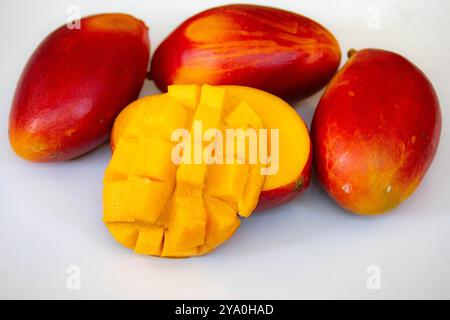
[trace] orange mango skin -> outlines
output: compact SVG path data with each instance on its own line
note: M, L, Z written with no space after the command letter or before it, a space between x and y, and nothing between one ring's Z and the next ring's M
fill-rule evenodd
M151 62L151 75L157 86L164 92L169 84L183 84L238 85L254 87L284 98L300 98L305 97L317 91L329 81L338 68L341 56L339 46L333 35L318 23L295 13L268 7L252 5L226 5L202 12L188 19L169 35L156 50Z
M415 190L423 178L435 155L438 146L441 128L441 113L437 95L430 82L420 70L405 58L393 52L375 49L364 49L353 54L340 72L333 78L322 97L316 110L312 126L312 137L315 149L314 158L317 175L324 189L344 208L357 214L375 214L382 213L397 206Z
M9 125L10 142L15 152L24 159L36 162L46 162L67 160L88 152L107 140L114 120L118 113L131 102L137 98L145 79L149 57L149 47L148 30L143 22L125 14L102 14L83 18L80 22L80 29L69 29L65 25L52 32L37 48L27 63L18 83L12 104Z

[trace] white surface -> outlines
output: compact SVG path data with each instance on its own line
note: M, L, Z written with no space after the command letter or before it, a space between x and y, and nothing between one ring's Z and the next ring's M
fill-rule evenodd
M305 298L450 298L450 196L449 104L450 26L448 17L450 6L449 1L277 1L276 6L303 14L320 22L335 34L344 53L351 48L377 47L397 51L410 59L428 75L439 95L443 118L443 127L440 146L434 162L423 183L411 198L387 215L371 218L364 218L346 213L331 201L315 182L301 198L283 207L253 217L245 222L230 241L210 255L194 259L170 260L137 255L115 243L101 221L101 178L111 153L106 145L76 160L57 164L34 164L21 160L10 150L7 134L7 122L11 100L17 80L28 57L43 38L67 19L66 8L72 4L79 5L83 15L114 11L130 13L143 20L150 26L152 52L163 38L186 18L202 10L228 1L31 1L7 0L0 3L0 100L0 298ZM68 290L66 269L70 264L81 267L81 290ZM378 265L381 269L381 290L369 290L366 286L368 265ZM309 123L320 94L296 104L298 111ZM141 95L157 92L152 83L147 81ZM248 2L275 6L274 1L260 0Z

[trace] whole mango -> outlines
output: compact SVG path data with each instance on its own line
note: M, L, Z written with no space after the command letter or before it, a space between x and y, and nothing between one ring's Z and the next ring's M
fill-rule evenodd
M441 111L436 93L427 77L418 68L405 58L395 53L376 49L365 49L352 54L345 66L340 70L329 84L320 101L315 113L312 126L312 135L314 146L315 169L322 186L342 207L359 214L372 214L381 213L397 206L415 190L423 178L435 155L438 146L441 128Z
M202 12L185 21L163 41L154 54L151 65L151 77L162 91L166 91L169 84L243 85L260 89L282 97L305 97L315 92L325 85L337 70L340 60L340 51L338 43L331 33L319 24L303 16L290 12L268 7L252 5L226 5Z
M100 14L81 19L79 28L71 28L65 25L52 32L37 48L27 63L18 83L12 105L9 124L10 143L17 154L25 159L37 162L59 161L71 159L91 150L107 140L114 120L121 110L138 97L141 88L145 79L149 57L149 47L148 30L143 22L125 14Z

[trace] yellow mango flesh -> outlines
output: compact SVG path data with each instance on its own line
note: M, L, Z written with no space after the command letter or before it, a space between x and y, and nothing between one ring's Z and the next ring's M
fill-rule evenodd
M103 196L103 219L116 241L140 254L168 257L184 257L200 255L210 252L230 238L241 224L239 216L248 217L257 205L259 194L263 188L265 177L260 172L260 164L249 164L247 159L237 159L235 154L225 156L234 160L223 164L192 163L186 154L181 155L184 161L178 165L172 161L172 151L177 141L170 141L173 130L182 128L193 133L195 125L201 125L203 131L216 128L222 131L226 128L263 128L262 121L254 111L243 101L230 98L225 88L209 86L183 85L169 86L168 93L140 99L124 109L119 117L126 120L126 124L112 134L115 144L113 156L105 172ZM196 146L196 141L190 141L192 151ZM199 146L203 152L204 141ZM214 154L220 150L212 149Z
M297 179L301 168L304 168L308 160L309 154L311 151L308 130L302 119L297 114L295 109L286 106L286 104L283 100L263 91L253 88L229 85L220 87L226 89L236 101L243 101L250 106L256 112L266 129L270 130L275 129L279 130L279 171L274 175L267 175L264 182L263 191L276 189L289 184ZM296 143L292 143L292 137L295 137ZM276 109L276 114L273 113Z

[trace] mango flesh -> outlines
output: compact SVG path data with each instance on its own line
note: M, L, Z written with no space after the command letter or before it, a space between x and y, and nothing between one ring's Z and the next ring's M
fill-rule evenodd
M264 182L262 191L257 195L248 190L244 190L244 197L258 198L258 204L256 210L264 210L276 207L293 200L306 190L311 180L312 154L312 147L307 127L304 122L292 107L281 99L266 92L252 88L240 86L220 86L226 90L229 101L228 105L234 105L234 110L228 110L229 106L225 106L227 113L223 120L225 126L241 128L248 122L250 126L258 129L261 125L268 130L279 129L279 171L275 174L266 176ZM164 99L164 95L143 98L131 104L121 112L115 121L111 136L111 146L114 151L118 140L128 128L128 124L136 114L142 114L143 110L149 109L149 102L155 99ZM193 96L199 95L200 86L194 85L173 85L168 88L169 95L171 95L183 103L184 109L188 113L187 122L192 121L193 115L192 111L196 106ZM250 210L241 204L241 215ZM155 112L160 107L151 105ZM183 115L174 116L174 112L169 112L175 118Z
M262 121L248 105L230 98L225 88L206 86L175 86L170 88L169 93L143 98L130 105L124 112L127 122L116 139L113 156L105 172L103 196L103 219L116 240L137 253L167 257L187 257L208 253L231 237L240 225L239 215L247 217L252 213L256 206L266 177L260 173L259 165L246 162L225 164L185 163L175 164L172 160L172 150L176 143L171 140L170 133L174 128L192 129L193 121L200 121L204 128L222 128L225 124L225 118L232 122L228 116L240 119L239 124L250 127L255 124L261 125Z
M423 73L409 61L396 53L375 49L364 49L353 54L345 65L332 80L323 95L315 112L312 127L312 136L315 148L314 158L317 175L324 189L344 208L357 214L373 214L382 213L397 206L413 193L423 178L433 159L438 147L441 127L441 113L438 99L432 85Z
M114 120L121 110L137 98L145 78L149 57L149 47L148 30L143 22L125 14L101 14L80 19L80 29L70 29L64 25L50 34L35 51L27 63L18 83L11 109L9 124L9 133L11 146L18 155L27 160L38 162L63 161L76 157L91 150L107 140Z
M188 19L169 35L156 50L151 62L151 75L157 86L164 92L170 84L185 84L236 85L254 87L282 97L305 97L315 92L325 85L337 70L340 60L340 51L338 43L332 34L321 25L303 16L290 12L269 7L238 4L240 5L227 5L207 10Z

